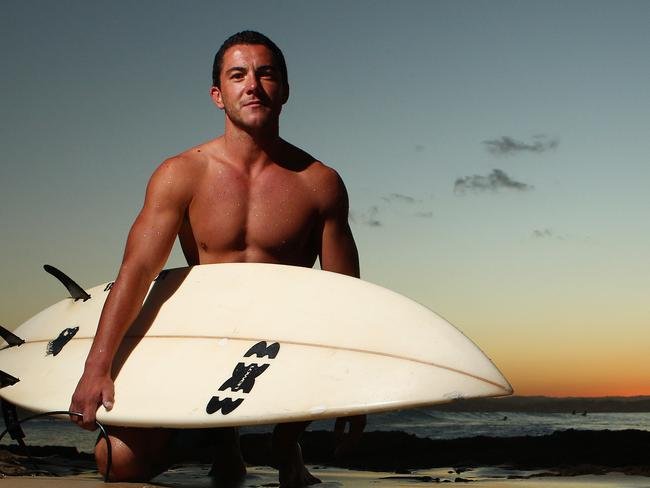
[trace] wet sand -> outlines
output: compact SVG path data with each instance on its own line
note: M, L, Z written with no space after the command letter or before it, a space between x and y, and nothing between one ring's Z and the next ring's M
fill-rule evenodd
M461 481L455 482L461 485L473 485L488 488L650 488L650 481L647 477L631 476L614 473L605 475L589 475L574 477L550 477L526 479L491 479ZM314 486L325 488L381 488L429 486L433 484L454 482L454 477L443 477L436 483L435 478L429 479L427 475L420 473L409 476L398 476L394 474L359 471L350 471L334 468L316 469L312 468L314 473L320 477L323 483ZM104 488L108 486L97 476L86 475L73 477L5 477L0 482L4 488L34 488L38 487L57 488ZM185 476L184 480L178 479L185 473L181 472L162 475L149 483L111 483L109 487L122 488L216 488L207 477L201 479ZM277 473L270 468L254 467L249 470L249 474L241 486L250 488L277 487Z

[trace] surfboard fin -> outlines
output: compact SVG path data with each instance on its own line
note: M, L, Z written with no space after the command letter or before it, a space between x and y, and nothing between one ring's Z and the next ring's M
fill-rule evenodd
M70 294L72 298L76 301L81 299L85 302L92 297L73 280L64 273L56 268L50 265L44 265L44 270L59 280L66 288Z
M20 381L18 378L16 378L9 374L1 370L0 371L0 388L3 388L7 386L11 386L15 384Z
M1 326L0 327L0 337L6 341L9 345L9 347L19 346L23 344L25 341L8 330Z
M29 456L29 452L24 442L25 434L22 429L18 417L17 410L15 405L5 400L0 400L0 404L6 429L4 433L9 433L11 438L17 442L23 454Z

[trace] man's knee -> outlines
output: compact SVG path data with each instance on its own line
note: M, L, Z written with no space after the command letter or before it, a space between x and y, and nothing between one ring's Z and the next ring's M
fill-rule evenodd
M164 471L169 466L169 459L167 453L167 448L171 435L165 431L149 431L145 429L135 429L113 428L109 434L111 445L110 467L108 466L109 460L108 451L105 439L101 437L95 447L95 457L99 471L104 478L109 468L109 481L138 482L147 481Z

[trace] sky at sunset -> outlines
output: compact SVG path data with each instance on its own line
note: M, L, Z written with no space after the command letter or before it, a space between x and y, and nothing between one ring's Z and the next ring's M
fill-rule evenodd
M164 159L223 133L223 115L209 99L213 55L226 37L243 29L259 30L273 39L286 54L292 93L281 117L281 135L339 171L350 193L352 227L360 251L362 277L417 300L455 324L490 356L521 395L575 396L650 395L650 188L650 1L374 1L280 2L152 1L129 2L1 0L0 5L0 48L2 52L0 116L0 324L12 329L44 307L65 297L64 289L41 269L46 262L60 268L87 287L115 278L128 229L140 208L149 175ZM176 246L167 267L185 265Z

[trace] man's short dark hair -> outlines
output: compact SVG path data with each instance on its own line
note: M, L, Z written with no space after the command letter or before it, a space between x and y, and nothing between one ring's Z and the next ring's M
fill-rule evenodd
M215 56L212 73L213 82L213 86L220 88L220 75L223 65L223 58L226 51L231 47L237 45L264 45L270 50L279 66L283 82L288 87L288 76L286 64L284 56L282 52L277 45L266 36L258 32L247 30L235 34L228 38L221 46Z

